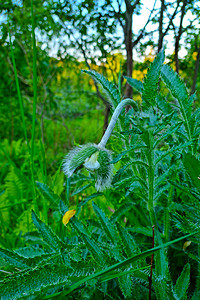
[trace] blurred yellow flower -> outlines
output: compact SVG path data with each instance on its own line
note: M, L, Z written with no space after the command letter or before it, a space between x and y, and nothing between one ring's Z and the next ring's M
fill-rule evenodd
M64 215L62 221L65 226L74 215L75 215L76 211L77 210L68 210Z

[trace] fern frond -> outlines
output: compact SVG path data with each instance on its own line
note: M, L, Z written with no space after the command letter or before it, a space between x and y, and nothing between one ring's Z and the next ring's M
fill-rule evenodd
M24 185L25 182L24 181L19 174L18 175L17 169L12 166L11 165L10 170L5 179L5 189L7 190L8 196L11 199L20 199L23 197Z

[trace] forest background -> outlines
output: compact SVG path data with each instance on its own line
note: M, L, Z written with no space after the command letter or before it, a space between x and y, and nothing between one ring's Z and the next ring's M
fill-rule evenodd
M39 182L47 184L55 194L61 196L70 191L65 190L66 179L60 170L62 161L67 152L75 145L89 143L98 143L106 129L110 118L110 105L105 95L94 80L86 74L81 72L82 69L95 70L119 87L124 98L132 98L141 104L141 95L126 82L125 75L142 81L150 65L157 53L164 48L166 55L166 61L183 79L191 96L195 93L195 109L200 106L200 43L199 24L200 16L199 3L195 0L155 1L147 8L147 1L135 0L75 1L47 0L34 0L34 25L31 16L31 4L27 1L1 1L0 8L0 135L0 225L0 245L5 248L14 249L25 246L26 241L20 237L34 229L31 218L31 209L35 210L45 222L50 224L58 232L62 232L60 216L52 199L47 202L34 186L34 193L30 183L31 175ZM70 198L70 207L76 209L78 204L91 194L95 192L94 188L77 181L73 186ZM109 216L114 210L115 196L114 192L108 200L101 194L98 203ZM118 141L117 136L113 135L109 142L109 148L114 151L122 150ZM93 216L93 211L89 205L89 210L82 210L81 217L83 221ZM34 51L33 40L35 32L36 48ZM32 159L32 173L30 170L30 155ZM33 66L36 58L37 65Z

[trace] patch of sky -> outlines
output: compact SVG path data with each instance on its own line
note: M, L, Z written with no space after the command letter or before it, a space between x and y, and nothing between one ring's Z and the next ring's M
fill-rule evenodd
M12 0L12 3L17 6L22 7L23 7L23 1L21 0Z

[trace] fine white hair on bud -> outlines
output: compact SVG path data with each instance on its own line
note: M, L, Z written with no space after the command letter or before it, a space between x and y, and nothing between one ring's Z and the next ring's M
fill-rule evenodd
M80 146L76 147L68 153L63 161L63 171L69 178L73 174L78 167L83 166L90 172L94 172L96 180L95 186L98 191L102 191L111 186L113 175L113 168L110 163L112 159L111 151L108 150L103 147L100 147L94 144L87 144Z
M99 144L98 145L94 144L87 144L80 146L74 148L68 153L63 161L63 171L69 178L74 173L77 168L83 166L91 172L95 172L96 182L95 186L98 191L102 191L105 189L110 187L111 185L113 174L113 166L111 165L112 157L111 152L106 149L105 147L120 114L123 108L127 105L132 105L133 107L137 104L131 99L125 99L120 102L116 108L113 114L109 124Z
M69 152L65 157L63 161L63 172L68 176L66 177L71 177L75 170L79 167L84 164L85 160L93 154L98 151L98 147L94 144L87 144L79 146L78 146L71 150Z
M109 163L113 160L112 159L111 151L108 150L104 148L104 150L100 150L99 152L98 159L100 166L96 171L96 181L95 186L97 190L98 191L102 191L106 189L111 187L111 184L113 176L113 165Z

